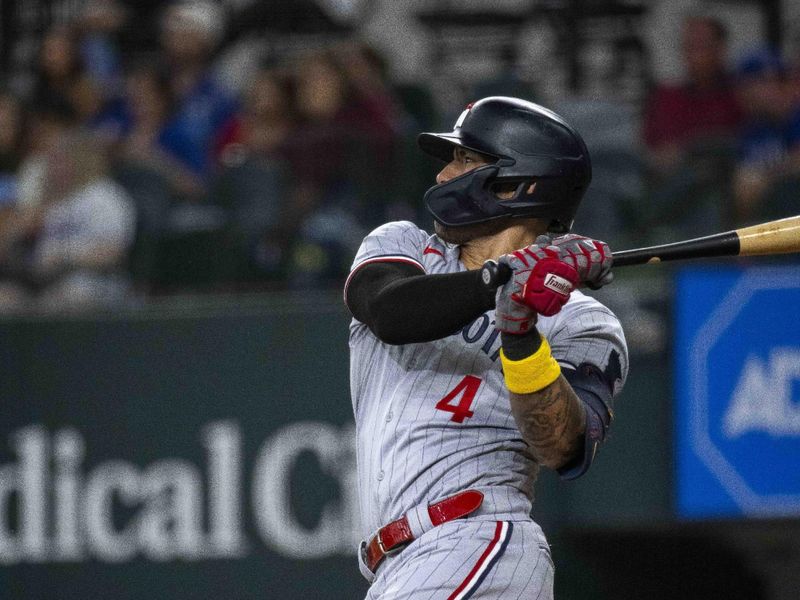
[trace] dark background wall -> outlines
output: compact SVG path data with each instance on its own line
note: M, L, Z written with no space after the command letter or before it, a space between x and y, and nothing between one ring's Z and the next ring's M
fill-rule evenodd
M67 318L28 318L0 321L0 369L1 391L0 448L0 587L9 598L358 598L366 589L355 562L357 502L353 496L352 419L348 389L347 316L336 294L198 301L193 308L167 303L149 309ZM534 514L549 535L558 567L557 589L564 598L620 598L642 593L667 598L694 570L709 569L704 580L718 592L737 589L756 599L763 581L733 542L710 526L681 525L672 518L671 436L669 367L663 356L633 355L630 380L620 399L614 433L591 472L577 482L565 483L546 472L538 483ZM695 583L686 586L684 598L717 597Z

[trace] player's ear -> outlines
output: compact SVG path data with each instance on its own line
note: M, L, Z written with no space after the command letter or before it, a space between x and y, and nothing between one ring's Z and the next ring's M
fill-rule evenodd
M499 200L510 200L516 198L523 190L525 182L499 182L491 185L491 193Z
M515 199L522 195L531 196L535 192L537 181L526 180L517 182L497 182L490 187L492 192L499 200L508 200Z

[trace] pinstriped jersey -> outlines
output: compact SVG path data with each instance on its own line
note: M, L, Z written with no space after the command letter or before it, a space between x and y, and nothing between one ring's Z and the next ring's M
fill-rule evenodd
M430 342L401 345L384 344L361 321L351 320L349 341L351 395L356 424L359 493L364 537L423 502L429 504L467 488L483 490L489 500L481 511L496 520L528 518L538 468L514 421L499 359L500 335L494 327L494 310L488 311L452 335ZM621 326L611 310L576 289L560 312L551 317L539 317L537 328L548 340L554 357L562 367L573 368L588 362L605 372L618 394L628 372L627 348ZM379 260L412 263L427 274L451 273L466 270L459 258L459 248L423 231L410 222L392 222L377 228L364 239L352 265L351 275L365 265Z

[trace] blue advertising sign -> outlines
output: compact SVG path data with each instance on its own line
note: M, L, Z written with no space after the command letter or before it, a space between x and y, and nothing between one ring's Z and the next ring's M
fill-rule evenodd
M800 268L772 267L745 270L696 268L685 269L677 276L675 352L677 505L679 518L766 517L800 515Z

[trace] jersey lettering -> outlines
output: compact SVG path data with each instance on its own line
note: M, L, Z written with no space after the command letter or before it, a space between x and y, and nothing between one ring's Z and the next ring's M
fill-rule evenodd
M500 332L494 328L495 320L491 320L488 314L484 313L474 321L463 327L460 333L465 342L471 344L482 340L486 335L486 339L482 345L481 350L490 357L492 361L496 361L499 356L499 343L497 343L497 347L493 349L498 339Z
M484 314L483 315L462 329L462 336L465 342L469 343L473 343L479 340L485 333L490 323L489 315ZM478 325L477 329L473 334L472 330L476 324Z
M473 417L474 413L470 408L478 389L482 383L481 379L472 375L467 375L462 379L460 383L436 404L436 409L453 413L450 420L460 424L467 418ZM456 404L451 403L460 395L460 398Z

